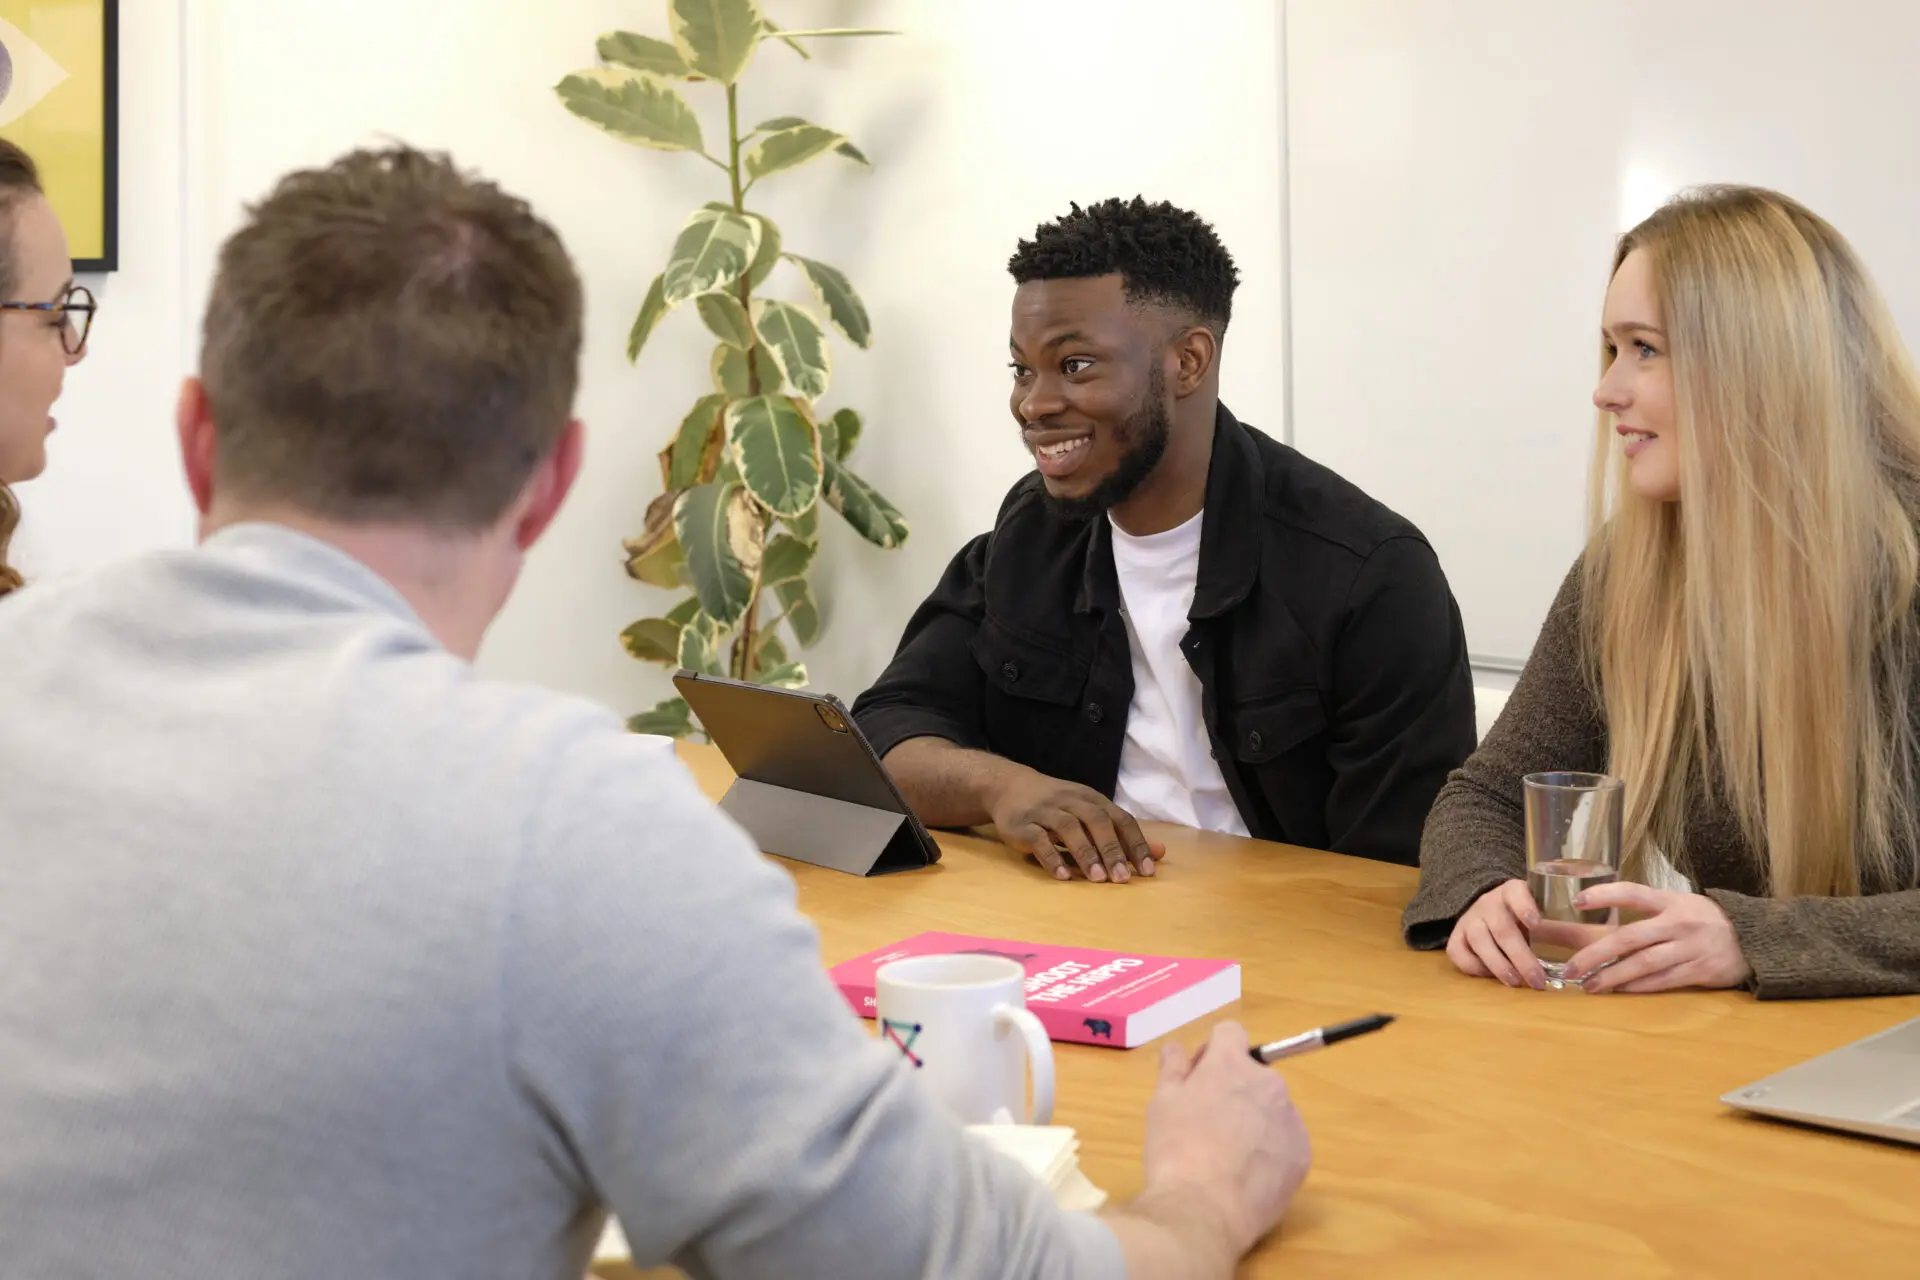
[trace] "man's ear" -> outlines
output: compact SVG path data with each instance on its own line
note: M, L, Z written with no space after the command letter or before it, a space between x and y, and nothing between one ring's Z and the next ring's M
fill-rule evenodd
M216 433L208 396L203 383L196 376L183 379L176 407L176 424L184 474L197 509L203 517L210 513L214 498L216 462Z
M1218 340L1209 328L1197 325L1186 328L1174 338L1172 349L1176 364L1170 388L1176 399L1187 397L1201 390L1207 383L1210 375L1216 368L1218 356Z
M515 527L516 543L523 550L529 549L539 540L558 513L573 485L583 460L584 444L584 429L581 422L576 419L568 422L556 444L538 466L524 491Z

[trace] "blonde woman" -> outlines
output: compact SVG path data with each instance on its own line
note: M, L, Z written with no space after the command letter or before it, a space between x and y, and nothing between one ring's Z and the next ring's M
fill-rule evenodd
M1592 992L1748 986L1763 998L1920 992L1916 715L1920 557L1920 383L1888 312L1850 245L1827 223L1789 198L1757 188L1718 187L1686 194L1663 207L1621 239L1606 299L1591 542L1555 603L1501 720L1439 796L1423 834L1421 885L1404 918L1411 946L1446 949L1462 972L1540 988L1543 978L1525 936L1537 916L1523 880L1522 775L1549 769L1605 771L1625 779L1627 794L1622 882L1583 893L1581 907L1616 907L1639 917L1571 958L1567 970Z
M46 439L55 427L50 408L61 392L66 369L83 358L94 305L90 292L73 284L68 246L61 223L43 194L34 161L16 145L0 139L0 598L22 585L21 575L8 563L7 552L21 513L10 486L35 478L46 466Z

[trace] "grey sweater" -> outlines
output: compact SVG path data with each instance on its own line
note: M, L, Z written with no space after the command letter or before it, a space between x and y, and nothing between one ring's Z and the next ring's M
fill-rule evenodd
M1454 922L1478 896L1507 879L1525 876L1521 781L1526 773L1550 770L1605 771L1607 755L1604 709L1581 670L1581 576L1577 566L1559 593L1505 710L1478 750L1441 790L1422 835L1420 887L1403 916L1408 943L1418 949L1444 946ZM1761 865L1729 807L1704 787L1686 816L1687 869L1696 885L1726 911L1754 973L1750 986L1761 998L1901 994L1920 991L1920 897L1910 856L1901 882L1868 885L1864 897L1775 899L1766 893Z
M964 1138L858 1024L821 971L815 932L797 912L790 880L755 853L658 742L628 737L612 714L571 698L483 681L437 646L395 591L354 559L287 530L258 524L225 531L198 551L161 554L0 601L0 1272L19 1277L579 1277L608 1205L620 1215L638 1261L733 1277L1114 1276L1124 1269L1117 1241L1097 1219L1061 1214L1034 1179Z

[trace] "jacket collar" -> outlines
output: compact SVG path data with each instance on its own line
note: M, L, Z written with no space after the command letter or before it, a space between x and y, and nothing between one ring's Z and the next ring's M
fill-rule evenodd
M1209 465L1195 593L1188 617L1194 620L1219 616L1246 600L1257 580L1263 543L1262 528L1266 482L1264 462L1256 445L1223 403L1216 406L1214 437ZM1118 611L1121 601L1113 558L1110 521L1104 517L1093 520L1083 578L1075 603L1075 612Z

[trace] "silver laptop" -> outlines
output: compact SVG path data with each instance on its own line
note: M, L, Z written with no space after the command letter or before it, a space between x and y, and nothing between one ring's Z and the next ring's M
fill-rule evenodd
M1920 1147L1920 1018L1915 1018L1723 1095L1721 1101L1730 1106L1763 1115L1824 1127L1863 1133Z

